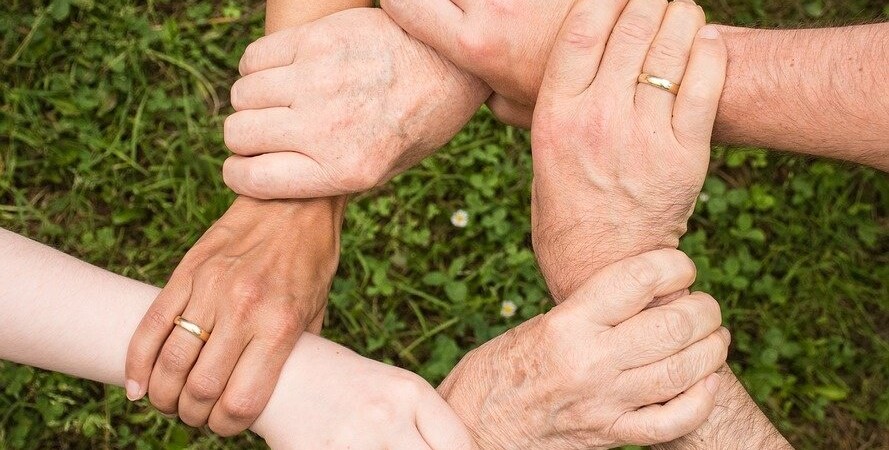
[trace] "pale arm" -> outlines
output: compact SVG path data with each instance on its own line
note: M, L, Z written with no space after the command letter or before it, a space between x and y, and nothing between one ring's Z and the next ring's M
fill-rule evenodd
M284 364L279 382L262 412L250 428L265 439L272 448L322 448L334 442L343 448L409 448L470 449L472 442L456 416L428 383L409 372L364 358L343 347L305 332ZM12 361L119 386L124 385L124 364L129 337L159 291L154 287L105 271L0 228L0 359Z

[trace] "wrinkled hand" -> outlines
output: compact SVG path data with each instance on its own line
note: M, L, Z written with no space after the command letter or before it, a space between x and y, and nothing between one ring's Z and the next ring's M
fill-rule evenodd
M381 0L381 7L406 31L432 47L460 67L487 82L495 93L488 102L490 108L502 120L508 123L529 128L533 111L549 55L561 26L575 0ZM590 20L613 24L628 0L596 0L595 9L587 11Z
M343 347L315 336L306 335L300 338L295 350L287 362L279 383L265 410L252 428L274 449L328 449L469 450L475 447L468 432L457 416L433 388L422 378L410 372L362 357Z
M534 175L532 206L533 240L539 263L556 301L565 298L602 265L648 250L677 247L706 176L710 155L710 140L726 69L726 50L723 42L712 27L704 27L704 12L691 1L674 1L668 6L662 1L631 0L615 26L592 13L601 3L595 0L580 0L569 15L555 45L536 109L532 134ZM682 83L678 96L636 81L642 71Z
M168 414L178 413L183 422L193 426L209 425L219 435L231 435L244 430L256 419L271 395L282 366L303 330L319 332L329 288L337 266L344 200L300 201L262 201L241 197L201 238L187 254L136 330L129 346L126 367L128 398L140 398L147 392L152 403L161 411ZM172 323L178 314L211 332L207 344Z
M712 412L719 375L713 375L726 359L730 335L721 325L719 304L706 294L695 293L661 306L645 309L657 297L687 288L694 281L695 265L678 250L660 250L615 263L596 274L566 302L472 351L458 365L438 389L473 433L481 448L538 448L542 449L610 447L627 444L645 445L672 440L697 428Z
M471 117L489 93L484 83L463 73L424 44L410 37L380 9L358 8L335 14L303 26L284 30L260 39L247 48L239 66L243 77L234 84L230 95L236 112L225 121L225 143L236 155L227 160L224 167L225 181L235 192L257 198L308 198L353 193L371 189L417 163L450 140Z

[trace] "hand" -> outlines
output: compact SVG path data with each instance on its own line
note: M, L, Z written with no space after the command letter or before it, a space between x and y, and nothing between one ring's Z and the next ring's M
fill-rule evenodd
M467 450L475 448L468 431L448 405L425 380L407 371L364 358L345 348L315 336L305 335L299 341L265 410L252 428L274 449L328 449Z
M645 309L657 297L687 288L694 281L695 265L678 250L659 250L622 261L599 271L565 303L489 342L467 355L438 389L470 429L482 448L597 448L631 444L644 445L671 440L695 430L713 410L718 375L713 375L726 359L730 335L721 325L719 304L706 294L696 293L678 299L666 305Z
M225 121L225 143L236 155L227 160L224 167L225 181L235 192L257 198L310 198L359 192L373 188L414 165L450 140L472 116L489 92L482 82L464 74L425 45L410 37L379 9L359 8L338 13L300 27L284 30L260 39L248 47L239 65L243 77L232 87L231 100L236 112Z
M303 330L320 331L329 287L337 266L340 229L345 200L291 201L262 201L241 197L204 235L187 254L134 333L128 351L126 367L128 398L137 399L148 393L151 402L163 413L177 413L186 425L201 426L208 423L212 430L221 435L231 435L246 429L260 413L271 395L282 366ZM211 332L207 344L172 323L178 314Z
M580 0L569 15L554 48L535 113L532 139L534 178L532 189L532 236L538 260L556 301L564 299L598 268L625 257L658 248L675 248L684 232L707 173L710 154L710 139L727 67L725 44L713 27L704 27L704 12L689 0L671 2L631 0L615 27L592 13L601 2L593 0ZM678 96L636 81L642 71L682 84Z
M533 109L542 80L547 60L560 28L575 0L380 0L381 7L406 31L432 47L459 67L484 80L495 92L488 102L489 107L502 120L513 125L530 128ZM589 19L612 26L628 0L596 0L595 9L588 11Z

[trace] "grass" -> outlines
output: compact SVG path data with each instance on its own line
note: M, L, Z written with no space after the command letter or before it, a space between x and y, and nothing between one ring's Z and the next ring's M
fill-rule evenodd
M232 200L218 176L226 151L220 137L227 95L243 47L261 34L262 2L160 0L107 2L89 0L7 1L0 8L0 225L131 277L162 285L180 257ZM705 194L682 246L701 266L699 286L723 301L726 322L736 338L730 360L756 399L785 434L800 448L889 448L889 180L886 175L858 167L766 153L758 149L715 149ZM341 268L332 292L326 335L368 356L414 370L436 383L466 351L547 308L548 300L529 245L529 141L526 133L500 125L483 111L444 151L378 191L357 198L348 210ZM249 435L226 441L161 417L144 404L130 405L120 390L7 363L0 363L0 448L240 448L259 444ZM743 25L792 26L885 20L889 14L886 1L703 0L713 20ZM448 217L459 208L472 215L467 229L453 228ZM520 311L512 320L498 315L502 300L515 301Z

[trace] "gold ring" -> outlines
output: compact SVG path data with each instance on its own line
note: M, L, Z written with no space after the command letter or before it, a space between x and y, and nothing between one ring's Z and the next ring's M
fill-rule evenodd
M174 320L174 324L182 328L200 339L204 342L207 342L210 336L210 333L204 330L196 324L186 319L181 316L177 316Z
M646 84L671 93L675 95L678 95L680 87L680 83L675 83L666 79L650 75L651 74L643 73L638 77L638 83Z

